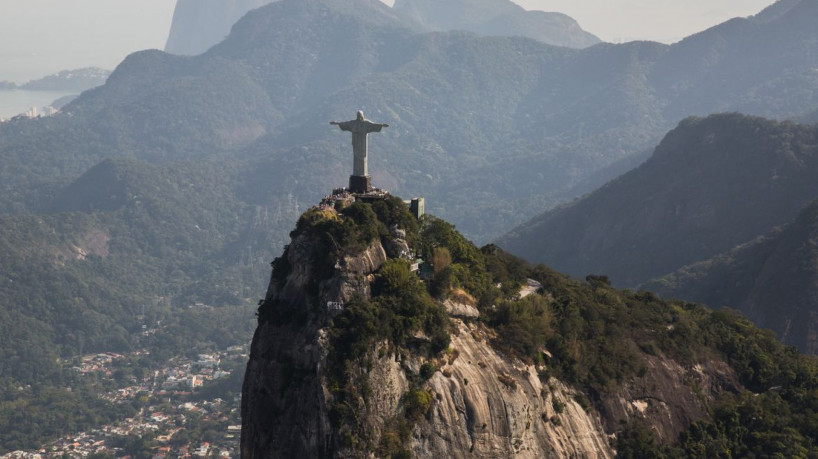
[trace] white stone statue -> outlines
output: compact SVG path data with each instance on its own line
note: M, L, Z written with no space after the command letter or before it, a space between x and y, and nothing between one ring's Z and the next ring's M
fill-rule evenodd
M352 142L354 158L353 171L353 176L368 176L367 147L367 134L374 132L380 132L382 128L390 126L387 124L374 123L365 119L363 111L359 110L357 113L357 119L344 122L339 122L333 121L329 124L336 125L343 131L348 131L352 133Z

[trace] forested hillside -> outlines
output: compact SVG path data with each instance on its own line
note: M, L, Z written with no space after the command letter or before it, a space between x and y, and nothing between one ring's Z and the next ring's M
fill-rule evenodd
M71 370L83 355L101 352L130 352L141 348L149 351L148 361L138 366L141 371L178 354L239 344L248 340L252 307L266 280L269 261L264 248L281 244L286 233L274 221L295 210L269 209L239 203L228 184L234 171L206 162L156 166L130 159L105 160L58 193L56 198L44 205L50 212L37 215L8 215L0 218L0 331L5 338L0 345L0 394L5 403L0 405L0 450L38 447L44 439L65 432L87 429L132 412L98 398L99 388ZM18 419L17 412L30 413L25 419Z
M231 171L205 163L161 167L123 159L103 161L66 188L51 205L52 214L5 216L0 244L4 280L0 294L4 314L11 314L16 319L1 321L9 336L28 337L7 342L6 357L28 352L29 357L2 361L2 375L28 384L54 368L54 356L67 357L89 352L129 349L133 343L132 335L143 325L152 325L195 303L222 306L244 304L257 295L265 280L265 248L282 242L282 230L273 222L276 210L252 207L238 202L228 186ZM25 341L40 343L33 346L18 346Z

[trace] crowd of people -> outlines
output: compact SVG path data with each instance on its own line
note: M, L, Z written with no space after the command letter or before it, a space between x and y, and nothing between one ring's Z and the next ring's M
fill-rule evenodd
M350 205L354 201L357 194L350 192L348 188L344 187L333 189L332 194L324 196L318 205L320 210L334 209L337 201L348 201ZM384 189L374 188L365 195L383 195L387 193Z

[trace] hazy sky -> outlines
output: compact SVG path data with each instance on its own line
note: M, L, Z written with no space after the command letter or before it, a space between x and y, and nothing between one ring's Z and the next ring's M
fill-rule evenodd
M112 69L129 53L140 49L163 48L169 32L175 0L0 0L0 80L23 82L62 70L91 66L95 66Z
M642 39L671 43L734 17L744 17L756 14L774 2L774 0L513 0L527 9L562 12L576 19L585 30L595 34L606 41L618 42Z
M62 70L90 66L112 69L129 53L140 49L163 48L169 31L175 0L0 0L0 80L22 82ZM608 41L643 39L671 42L733 17L755 14L774 0L515 0L526 8L563 12L577 19L582 27Z

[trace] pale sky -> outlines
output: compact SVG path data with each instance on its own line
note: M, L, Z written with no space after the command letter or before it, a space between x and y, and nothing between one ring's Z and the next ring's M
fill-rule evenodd
M0 81L8 80L20 83L62 70L91 66L113 69L127 54L142 49L163 48L168 35L175 0L0 0ZM579 21L581 26L604 40L616 42L643 39L669 43L733 17L753 15L774 0L514 0L526 8L563 12Z
M555 11L564 13L576 19L584 29L609 42L619 42L637 40L648 40L671 43L735 17L744 17L756 14L774 2L774 0L512 0L529 10Z
M0 81L7 80L20 83L63 70L94 66L111 70L129 54L137 50L155 48L162 49L168 36L175 0L0 0Z

